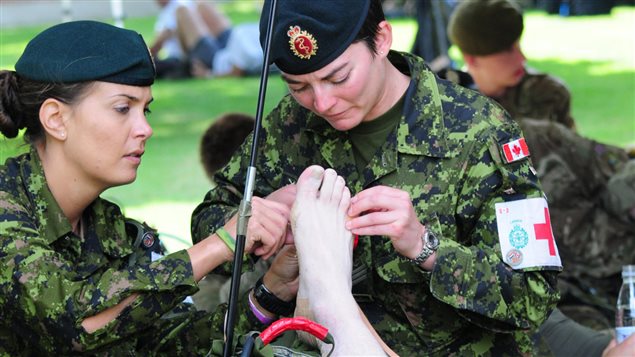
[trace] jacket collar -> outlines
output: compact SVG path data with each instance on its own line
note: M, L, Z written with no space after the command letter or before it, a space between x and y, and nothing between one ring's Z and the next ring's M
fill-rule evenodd
M39 232L50 245L59 239L73 234L71 224L55 199L47 184L42 164L37 152L33 146L26 156L27 160L21 167L21 173L23 177L28 196L40 225ZM124 256L133 252L130 239L126 237L124 219L118 207L98 197L84 212L85 235L96 234L105 254L116 257Z

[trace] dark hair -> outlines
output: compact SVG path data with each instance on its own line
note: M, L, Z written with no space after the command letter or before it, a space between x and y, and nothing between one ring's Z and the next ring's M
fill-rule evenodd
M370 3L368 13L365 20L353 43L364 41L371 51L373 56L377 53L375 41L379 28L380 23L386 19L383 10L381 0L371 0Z
M221 116L211 124L203 135L201 140L200 151L201 162L207 175L211 179L216 172L228 163L234 153L253 130L255 119L250 115L239 113L228 113Z
M21 129L26 129L24 136L25 141L32 143L43 138L44 134L39 118L40 107L46 99L53 98L68 104L75 104L94 82L62 83L47 83L30 80L20 76L14 71L2 70L0 74L0 131L6 138L15 138Z

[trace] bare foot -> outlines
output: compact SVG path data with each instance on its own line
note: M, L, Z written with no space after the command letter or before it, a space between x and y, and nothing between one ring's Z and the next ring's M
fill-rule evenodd
M306 169L299 178L297 185L297 193L291 214L291 221L300 264L301 285L303 278L311 283L309 288L333 288L333 284L338 284L338 288L350 291L351 287L352 255L352 234L344 227L347 217L346 212L350 204L350 192L345 185L344 179L331 169L324 169L315 165ZM328 286L320 286L322 282ZM326 280L325 276L331 277Z
M352 235L345 227L347 217L346 212L350 204L350 192L346 186L343 178L337 175L335 171L317 166L311 166L302 173L297 183L297 192L291 215L292 226L300 267L299 288L296 304L296 314L312 319L329 329L335 340L335 355L385 355L377 340L361 317L356 303L351 294L352 250ZM322 354L329 353L331 346L319 343Z

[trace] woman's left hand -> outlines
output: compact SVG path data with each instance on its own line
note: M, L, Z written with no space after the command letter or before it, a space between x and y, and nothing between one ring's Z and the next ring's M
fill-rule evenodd
M287 233L290 214L290 210L287 205L271 200L258 197L252 197L251 216L248 222L247 234L245 246L245 251L250 252L267 259L277 252L281 248L285 241Z
M352 197L348 214L351 218L345 226L354 234L361 235L382 235L390 237L393 246L398 253L406 257L413 258L421 252L423 244L421 238L425 230L415 212L410 195L402 190L385 186L376 186L365 190Z
M286 205L290 211L292 207L295 200L296 192L296 184L290 184L273 192L266 197L267 200L271 200ZM293 234L290 226L287 226L285 237L285 244L294 244Z

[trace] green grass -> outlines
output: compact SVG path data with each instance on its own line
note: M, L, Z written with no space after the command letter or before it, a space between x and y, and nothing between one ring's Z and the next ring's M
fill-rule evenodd
M199 162L198 147L200 136L216 116L227 111L237 111L255 115L259 84L259 78L236 79L158 81L153 87L154 101L150 121L154 129L154 136L148 143L138 180L133 184L108 190L103 196L120 204L129 216L146 221L160 230L169 240L171 250L189 245L189 220L191 212L210 187ZM635 24L635 7L620 7L614 9L610 16L576 17L564 18L537 12L528 12L522 44L531 66L562 78L570 88L573 98L573 113L581 133L594 139L618 145L635 144ZM0 30L0 69L11 69L29 39L48 25ZM393 49L410 50L417 24L411 19L396 19L392 21L395 34ZM226 5L226 10L235 23L258 19L251 1L236 1ZM286 88L278 76L271 76L269 82L264 112L270 111L279 98L286 93ZM141 32L149 43L152 39L153 18L135 18L126 20L126 26ZM23 150L22 140L7 140L0 137L0 161ZM455 48L451 48L451 56L460 63L460 56Z

